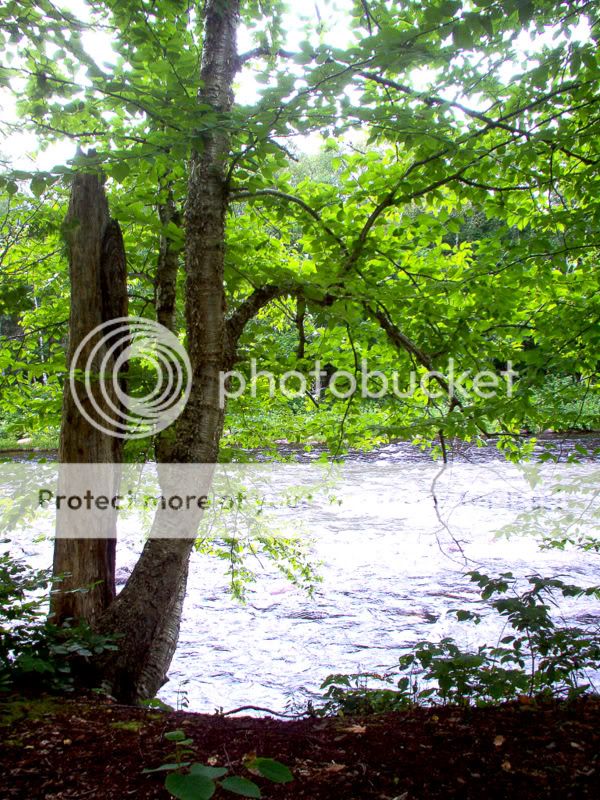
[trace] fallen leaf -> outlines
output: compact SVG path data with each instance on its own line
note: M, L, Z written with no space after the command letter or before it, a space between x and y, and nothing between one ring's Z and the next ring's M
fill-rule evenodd
M355 724L341 729L344 732L360 734L365 733L367 729L366 726Z
M575 774L582 775L586 777L589 777L595 773L595 771L596 771L594 767L589 767L577 771Z
M347 768L345 764L332 763L332 764L326 766L323 771L331 773L336 773L344 770Z

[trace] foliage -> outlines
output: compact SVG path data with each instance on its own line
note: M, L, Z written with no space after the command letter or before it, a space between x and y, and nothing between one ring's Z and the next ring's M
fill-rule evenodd
M182 800L210 800L218 787L233 794L249 798L258 798L262 796L259 786L247 778L236 776L230 776L228 768L209 766L199 763L192 763L189 759L195 754L191 747L194 741L187 737L183 730L176 730L165 733L165 739L175 744L175 752L168 757L173 760L153 769L145 769L143 773L148 774L167 772L165 787L172 797ZM275 783L287 783L293 780L292 774L287 767L274 759L252 756L245 761L245 767L250 772L263 777Z
M547 448L533 462L521 466L522 472L532 490L544 483L548 497L561 499L558 503L550 503L545 507L524 510L518 513L514 520L496 531L496 537L517 537L529 536L539 542L542 550L572 550L592 554L600 554L600 539L597 534L600 511L597 505L599 472L596 465L600 449L587 447L583 444L576 444L565 460L565 464L560 463L560 456L549 442Z
M305 531L293 530L274 513L275 509L299 503L303 499L313 499L316 492L323 493L327 483L327 476L320 473L314 476L309 486L278 486L275 499L271 497L273 482L268 472L263 475L257 470L246 476L227 475L213 482L215 502L206 513L200 525L196 547L199 552L213 556L226 563L231 594L244 602L249 587L257 580L257 570L253 563L264 571L263 558L282 576L311 595L320 579L309 544L309 534Z
M533 392L533 402L544 410L546 416L563 420L562 424L565 429L572 430L578 429L595 431L600 429L600 398L586 383L581 377L574 375L562 375L549 374L543 384Z
M94 655L117 648L111 638L97 634L85 622L75 625L71 619L58 627L48 619L48 595L55 583L47 570L34 570L7 554L1 554L0 559L0 691L18 690L29 693L71 691L75 686L75 666L79 669Z
M396 5L377 0L331 8L331 21L304 19L300 43L285 49L286 20L281 3L242 3L242 15L252 47L242 74L255 79L258 97L241 99L226 120L196 102L202 29L196 10L161 1L154 10L107 0L89 5L81 17L38 0L24 14L16 2L0 10L5 57L0 70L0 82L15 98L23 125L35 132L42 148L69 138L94 150L95 163L105 171L112 212L124 229L129 262L131 313L153 316L155 259L163 241L181 246L185 233L177 223L162 224L159 213L170 191L180 212L185 204L187 158L204 130L226 125L232 138L226 276L228 307L235 311L257 285L290 287L250 322L241 344L239 367L246 372L252 357L277 376L291 367L305 373L315 359L352 372L362 357L387 374L398 371L404 389L410 371L445 370L451 357L461 369L500 371L512 359L519 373L515 395L476 398L468 381L459 405L418 392L408 398L384 397L375 401L268 397L262 384L255 398L246 395L229 403L225 446L237 449L273 443L284 436L294 442L326 441L333 453L350 445L367 447L395 436L432 441L440 432L473 440L489 432L597 427L599 386L597 378L598 306L598 86L600 82L597 8L585 1L526 3L472 3L444 0ZM7 434L19 436L58 428L68 291L62 226L70 177L83 163L80 150L66 163L44 171L7 167L0 183L2 217L0 286L2 403ZM306 296L306 349L300 357L295 319L296 288ZM302 154L302 135L318 131L325 143L317 155ZM400 329L406 346L398 347L381 325L381 314ZM100 40L109 59L101 64L94 57ZM180 280L177 325L182 328L182 284ZM149 449L129 447L131 457L143 458ZM347 46L339 47L342 29L347 29Z
M480 587L482 600L506 621L508 630L496 645L483 644L474 651L462 648L450 637L437 642L420 641L410 653L401 656L396 671L383 675L365 673L350 675L330 675L322 685L327 699L322 712L352 714L378 713L423 703L487 704L516 699L523 696L530 698L560 696L572 698L589 690L593 686L588 673L600 670L600 630L558 625L550 614L556 593L570 598L600 596L600 587L583 589L556 578L545 578L535 575L527 577L529 588L519 592L517 579L509 571L495 579L474 570L467 575ZM482 614L467 610L457 610L459 621L481 622ZM369 682L375 681L379 686L375 689Z
M245 393L228 404L221 458L244 458L251 447L275 447L283 438L306 447L323 441L335 457L351 446L367 448L397 436L426 444L443 437L482 442L498 432L507 457L520 457L523 431L598 427L600 164L600 22L598 5L584 0L474 0L350 1L327 17L304 22L300 38L287 50L284 3L244 1L240 8L251 50L239 59L242 78L251 74L258 89L224 114L197 102L202 42L200 3L90 1L76 14L46 0L10 1L0 7L0 89L13 98L20 119L2 126L34 132L41 149L70 140L79 147L66 162L43 170L6 163L0 179L0 438L12 443L23 435L51 437L59 426L68 312L68 281L64 221L71 177L85 167L104 171L111 211L125 232L131 313L154 317L157 254L173 245L183 266L184 225L160 216L171 198L181 219L186 206L189 158L212 130L228 131L226 264L223 280L229 316L241 308L258 286L272 289L272 301L251 317L239 342L237 366L248 378L252 360L278 378L293 368L307 377L315 360L357 376L362 359L387 376L397 375L402 396L336 398L330 390L290 397L259 378L255 395ZM563 664L555 653L562 630L547 621L538 589L512 606L492 605L516 630L513 640L466 654L451 641L422 646L400 670L422 670L441 701L484 700L521 691L576 690L576 658L594 661L594 641L572 630ZM41 666L83 638L33 623L17 628L29 660L5 648L10 668L48 670ZM303 585L310 579L305 554L290 539L283 550L276 536L258 531L258 549ZM234 593L253 576L244 561L255 545L247 536L230 536L216 555L229 558ZM431 397L419 383L429 371L447 377L451 359L466 377L457 395ZM513 393L503 386L490 397L475 394L473 373L484 370L499 376L512 361L518 374ZM299 157L295 142L315 133L325 142L317 157ZM153 441L127 445L126 458L143 461L153 455ZM185 338L181 268L175 328ZM414 682L404 674L400 694L412 699ZM529 673L520 661L534 659Z

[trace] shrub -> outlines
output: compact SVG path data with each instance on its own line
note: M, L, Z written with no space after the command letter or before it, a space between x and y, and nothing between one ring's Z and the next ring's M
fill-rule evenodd
M437 642L420 641L411 652L400 656L397 668L387 674L361 673L350 675L329 675L320 688L326 690L322 713L364 714L395 710L412 705L429 703L486 704L512 700L524 695L531 697L574 697L591 689L587 673L600 669L600 633L598 629L557 625L549 612L557 594L567 597L600 596L598 587L583 589L557 579L532 575L527 578L528 588L519 592L518 581L510 571L495 579L476 571L467 574L480 587L482 599L488 607L506 619L509 630L496 645L485 644L472 651L463 649L450 637ZM479 622L483 615L459 609L456 613L460 621Z
M60 626L53 624L47 617L49 595L55 583L48 570L35 570L7 554L1 554L0 559L0 691L41 692L45 691L58 692L71 691L75 685L75 666L87 662L91 657L109 649L115 649L114 643L106 637L95 634L88 625L67 620Z
M170 795L178 800L209 800L218 788L242 797L260 799L262 795L259 786L253 781L247 778L229 774L228 768L205 765L201 763L191 763L194 755L193 742L182 729L165 733L165 739L174 744L175 750L168 755L170 761L152 769L144 769L142 773L150 775L156 773L167 774L164 784ZM244 766L252 775L258 775L275 783L290 783L293 779L293 775L287 766L273 759L258 757L254 754L245 759Z

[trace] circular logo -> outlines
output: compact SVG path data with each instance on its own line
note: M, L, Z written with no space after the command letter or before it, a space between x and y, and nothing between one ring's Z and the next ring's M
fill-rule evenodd
M125 439L141 439L152 435L166 428L181 414L188 400L191 387L191 365L186 351L174 334L159 323L140 317L119 317L103 323L87 334L77 347L72 360L69 377L71 392L79 412L97 429L110 436ZM143 392L150 383L151 389L141 396L130 394L124 389L125 375L130 383L143 386Z

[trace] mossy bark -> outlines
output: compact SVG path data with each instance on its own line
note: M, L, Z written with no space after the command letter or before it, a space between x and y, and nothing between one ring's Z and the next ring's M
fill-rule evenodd
M71 367L76 350L96 327L117 317L126 316L128 307L126 266L123 240L118 223L111 219L102 180L96 173L76 175L73 182L68 213L65 223L65 235L68 244L71 291L71 305L67 365ZM60 623L67 618L82 619L92 622L106 609L115 596L116 513L111 517L103 515L98 538L89 537L91 520L82 515L76 524L79 530L72 530L73 520L58 510L57 515L53 570L55 575L64 576L52 598L51 609L54 620ZM123 441L104 432L81 413L71 390L70 381L65 379L59 457L60 464L119 464L122 459ZM68 467L60 466L58 495L68 490L73 474ZM97 413L80 380L78 395L93 421ZM118 470L103 470L101 475L112 484L107 489L115 488L119 478ZM96 340L91 340L83 347L78 364L86 363ZM109 411L106 400L94 388L94 401L99 409ZM94 367L98 366L107 351L103 346L92 360ZM109 370L119 354L119 349L107 363ZM110 399L118 405L118 400L109 387Z

